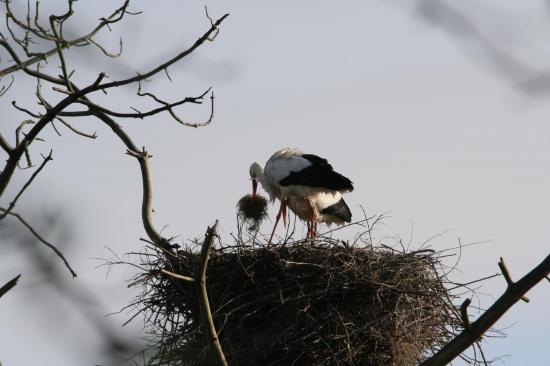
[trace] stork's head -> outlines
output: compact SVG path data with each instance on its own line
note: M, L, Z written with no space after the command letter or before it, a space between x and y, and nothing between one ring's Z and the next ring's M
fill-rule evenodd
M255 162L250 166L250 167L249 171L252 183L252 196L255 197L257 193L257 188L258 182L260 178L263 174L263 169L259 163Z

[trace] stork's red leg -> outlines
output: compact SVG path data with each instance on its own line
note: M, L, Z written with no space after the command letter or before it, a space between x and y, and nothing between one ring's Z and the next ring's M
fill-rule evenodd
M284 227L287 228L288 224L287 206L286 201L285 199L281 204L282 215L283 219Z
M310 199L308 198L307 200L309 204L311 212L311 217L310 222L308 225L309 230L308 231L309 235L308 236L313 239L316 235L317 217L317 213Z
M278 223L282 215L284 216L286 216L286 200L282 200L281 203L279 211L276 217L276 219L270 238L268 244L271 244L273 236ZM283 214L284 211L284 215Z

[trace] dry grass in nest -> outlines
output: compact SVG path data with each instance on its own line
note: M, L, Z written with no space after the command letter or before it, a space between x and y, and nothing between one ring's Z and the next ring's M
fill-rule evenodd
M237 204L237 211L238 215L242 217L248 224L248 229L252 231L257 231L261 223L267 216L267 206L268 202L267 199L260 195L253 196L249 194L247 194L240 199Z
M254 249L234 246L213 251L209 262L207 283L210 303L223 348L230 365L413 365L426 358L462 329L460 317L452 303L452 297L446 289L439 258L433 251L400 252L387 247L349 248L336 239L318 238L313 242L302 242ZM162 254L155 251L143 257L151 270L139 276L145 283L144 292L137 303L147 314L147 324L159 337L151 365L210 365L202 337L199 309L195 284L158 273L160 269L188 276L193 274L198 262L197 251L183 250L169 263Z

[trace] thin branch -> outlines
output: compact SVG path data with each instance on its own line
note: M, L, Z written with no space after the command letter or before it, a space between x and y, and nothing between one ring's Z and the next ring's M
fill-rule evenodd
M58 248L43 238L25 219L23 219L21 215L15 212L9 212L9 215L16 218L32 233L35 238L43 244L50 248L64 263L72 275L74 279L77 275L75 271L74 271L65 257ZM4 208L0 207L0 212L5 212L8 211Z
M55 84L64 85L64 81L62 79L56 78L46 74L32 70L27 67L22 63L17 54L13 49L9 43L4 39L0 39L0 46L7 50L10 55L16 64L14 72L18 70L23 70L27 74ZM0 73L0 76L6 75Z
M86 94L93 91L104 76L104 74L100 74L94 83L66 97L60 101L53 107L47 110L47 113L41 117L25 136L24 140L19 144L17 144L0 174L0 196L3 194L15 170L22 155L26 152L28 144L34 140L44 127L57 117L60 112L80 98L85 98ZM23 69L27 72L35 72L31 70Z
M495 274L491 275L481 278L464 283L460 283L449 281L448 284L452 284L456 286L446 288L448 292L456 289L458 288L462 288L475 283L486 281L486 280L501 276L500 272Z
M59 121L73 132L81 136L92 139L96 139L98 137L97 136L96 132L93 132L93 134L89 134L81 131L77 129L60 117L57 117L57 121L58 119ZM86 115L89 115L90 114L87 112L85 112L89 114Z
M179 275L181 274L174 273L165 269L161 269L160 271L164 274L174 278L188 282L195 282L195 279L191 277L187 276Z
M20 274L16 276L16 277L9 281L1 287L0 288L0 298L3 296L14 287L16 286L21 276L21 274Z
M63 37L62 28L63 23L71 16L74 14L73 7L74 2L76 2L76 0L68 0L68 8L66 12L66 13L59 15L51 15L50 18L51 19L56 22L60 25L60 33L58 37L56 30L52 30L57 40L61 40L65 37Z
M32 120L26 120L21 122L19 126L17 127L15 132L16 138L16 150L13 151L14 152L10 157L9 161L15 154L17 150L22 149L24 154L27 161L27 168L32 167L32 162L29 151L28 152L29 141L31 141L26 138L26 134L21 142L20 136L22 129L25 125L33 124L36 122Z
M508 285L509 286L513 285L515 281L513 281L510 273L502 257L500 257L500 261L499 261L498 265ZM527 303L529 302L529 300L526 296L522 296L521 300Z
M101 23L90 32L87 34L69 41L65 41L61 44L61 48L63 49L78 45L87 42L95 36L101 29L110 24L120 21L124 14L134 15L139 13L131 13L126 10L129 4L129 0L126 0L122 6L107 17L101 19ZM58 52L57 46L43 53L40 53L35 56L24 61L16 61L16 65L11 66L0 70L0 77L20 70L40 61L45 60ZM46 34L45 30L37 24L38 10L38 4L37 6L35 20L35 24L42 33L42 36ZM54 41L54 38L51 34L47 40Z
M73 1L69 0L69 9L67 13L61 16L52 15L49 17L51 29L55 37L55 42L58 56L61 64L61 68L63 75L63 79L68 90L72 92L71 82L70 82L63 50L61 46L62 42L62 36L58 35L55 25L56 20L60 22L60 30L63 21L73 13L72 7Z
M7 142L2 134L0 134L0 147L8 153L8 155L12 154L14 148Z
M38 114L34 113L27 109L23 107L18 106L15 100L12 101L12 106L18 110L23 112L29 115L34 118L41 118L42 116Z
M427 366L446 365L461 354L465 350L473 344L492 326L496 323L501 316L505 313L525 295L529 290L550 274L550 255L548 255L541 263L517 282L509 282L506 290L497 301L474 322L471 323L470 330L466 329L454 338L445 346L429 359L420 364L422 366Z
M98 89L104 90L109 88L121 86L129 84L136 82L145 80L169 67L183 58L190 54L205 42L211 35L213 33L217 31L219 26L230 14L226 14L218 19L203 36L202 36L190 47L186 50L182 52L165 62L145 73L139 74L133 77L117 81L110 82L100 85Z
M42 34L47 35L49 35L48 34L47 30L40 25L39 20L39 14L40 14L39 10L39 6L40 2L37 0L35 3L35 11L34 24L37 30L41 32Z
M137 94L139 96L147 96L151 98L156 102L165 106L159 109L158 113L164 111L168 111L171 116L179 123L185 126L194 128L203 127L208 125L212 122L214 115L214 101L215 97L212 91L210 98L211 105L209 118L203 122L195 122L195 123L184 121L181 117L177 116L173 109L177 102L171 104L159 98L153 94L148 92L141 92L141 83L139 83ZM204 97L212 88L208 88L204 93L197 97L194 97L195 101L187 101L196 104L201 104ZM185 100L182 101L185 103Z
M214 225L208 228L206 232L205 239L202 246L198 270L196 274L196 280L199 286L198 290L200 294L199 299L199 305L201 313L205 337L213 360L219 366L227 366L228 364L225 358L217 333L213 320L208 298L206 283L206 275L207 265L211 248L213 244L214 239L217 234L216 232L218 221L216 221Z
M119 51L116 53L112 53L108 52L105 48L91 38L88 38L89 42L96 46L99 50L101 50L104 54L105 55L111 58L118 58L122 53L123 49L123 45L122 38L119 39Z
M175 114L175 112L170 107L168 110L169 113L176 121L185 126L194 128L203 127L209 125L212 121L214 117L214 94L212 91L210 98L210 113L209 117L206 121L202 122L187 122L183 120Z
M174 251L168 240L162 237L154 227L152 223L152 215L153 211L152 206L152 181L149 164L149 160L150 156L144 148L140 151L130 138L112 118L100 111L91 109L91 113L108 125L127 147L127 154L136 158L139 162L142 175L143 194L142 201L142 221L146 232L151 241L158 247L171 252Z
M460 308L461 317L463 322L464 328L465 329L469 331L471 330L471 325L470 323L467 309L471 302L471 299L467 298L462 304Z
M10 203L7 209L0 216L0 221L4 219L11 211L15 206L17 201L24 192L30 185L36 177L41 171L49 161L53 160L52 155L52 149L48 155L48 156L44 157L43 161L36 171L34 171L30 178L23 186L19 192L15 197Z
M14 77L10 75L11 77L10 83L6 86L7 85L3 85L0 89L0 97L4 95L11 87L13 84L15 79Z
M219 30L215 24L214 25L213 19L209 16L207 7L205 4L205 12L206 16L210 22L210 23L212 27L216 27L216 31L211 34L208 38L209 41L213 42L219 33Z
M144 228L148 236L156 246L170 252L174 251L169 241L161 236L152 224L152 187L149 160L150 156L145 149L138 149L130 138L113 119L87 98L87 94L97 91L141 81L163 70L191 53L209 38L212 32L217 30L219 25L228 15L222 17L201 37L189 48L143 75L110 83L101 84L105 74L100 74L96 81L84 88L80 89L69 80L70 74L63 62L63 49L69 46L63 40L62 28L63 22L71 13L72 0L69 0L69 9L66 14L57 17L53 15L50 19L53 35L51 41L56 41L56 51L59 55L63 70L63 77L55 77L28 68L30 64L45 59L44 54L38 55L38 59L24 61L20 60L16 52L4 37L0 37L0 46L7 50L17 67L8 72L20 70L33 77L50 82L54 84L66 86L70 92L54 106L50 106L38 93L40 101L46 109L46 113L39 116L30 130L20 139L20 127L16 136L17 144L10 153L6 164L0 173L0 196L3 194L23 154L28 155L27 148L38 136L45 126L52 122L57 118L65 116L84 116L91 115L95 116L108 125L127 147L129 154L138 160L141 169L143 186L142 217ZM42 242L52 248L62 258L62 254L52 245L40 237L36 231L18 214L9 211L7 215L16 217ZM106 26L120 20L126 12L128 1L109 19L101 19L102 25ZM65 108L80 100L87 104L89 111L64 112ZM185 102L194 103L201 102L193 98L182 99L178 104L174 103L162 106L161 111L165 110L173 113L170 109ZM78 43L91 42L85 39ZM35 31L45 33L37 27ZM7 142L1 144L8 148ZM3 208L1 213L9 210ZM27 27L31 27L29 19ZM39 22L35 16L35 23Z
M35 29L31 27L20 19L16 17L10 6L11 1L7 0L3 2L5 2L6 12L6 18L11 18L13 22L23 30L32 33L36 36L44 40L53 41L55 36L48 34L45 30L41 28Z
M79 100L78 102L96 110L100 111L110 116L122 118L138 118L142 119L162 112L167 111L171 112L171 108L187 103L201 104L203 97L211 90L209 89L197 97L187 97L174 103L170 103L160 102L166 105L145 112L127 113L123 113L110 110L104 107L98 105L86 100ZM160 99L155 99L158 101Z

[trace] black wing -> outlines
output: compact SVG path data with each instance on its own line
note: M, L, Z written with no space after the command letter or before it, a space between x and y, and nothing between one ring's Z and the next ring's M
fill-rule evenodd
M333 170L333 167L329 164L327 160L318 156L310 154L303 154L301 157L311 162L311 165L299 171L291 173L279 182L282 186L299 185L314 187L324 188L336 191L340 191L344 190L351 191L353 190L353 183L348 178Z

